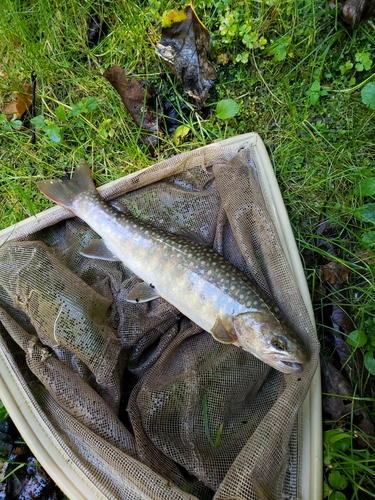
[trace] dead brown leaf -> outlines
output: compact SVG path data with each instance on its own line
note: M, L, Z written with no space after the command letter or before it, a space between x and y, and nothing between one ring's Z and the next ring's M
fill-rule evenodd
M108 27L105 21L96 13L92 12L89 16L87 20L87 44L90 48L96 46L99 42L106 34Z
M349 274L349 269L344 265L339 262L335 261L331 261L326 264L320 267L322 279L332 284L341 284L345 282L348 278Z
M359 352L355 351L353 353L353 348L347 344L343 338L340 332L333 332L332 337L336 352L338 356L340 364L343 368L343 371L352 385L359 383L359 375L362 371L363 359Z
M349 276L349 269L344 265L336 261L331 261L326 264L319 267L320 274L323 281L331 285L327 285L333 293L330 294L330 300L332 304L332 312L330 317L332 322L333 327L337 330L340 330L346 333L349 333L354 330L354 326L349 316L346 312L343 307L340 306L340 302L342 302L343 298L340 291L343 287L343 283L346 282Z
M334 341L335 349L338 355L340 362L341 365L345 365L349 362L348 361L352 356L352 348L346 343L342 337L342 334L338 332L333 332L332 336Z
M22 85L23 90L19 92L16 92L16 100L11 102L7 104L2 108L1 113L5 114L8 120L10 120L13 118L20 119L24 114L32 102L32 90L31 85L27 84Z
M375 0L348 0L341 5L341 16L345 22L353 28L357 28L361 21L369 19L375 16Z
M111 84L119 94L125 107L132 117L135 123L143 129L151 134L144 137L144 141L149 145L155 145L157 141L157 136L159 132L159 119L156 114L153 104L155 97L152 89L148 85L143 86L140 81L134 79L128 80L123 68L118 66L114 66L107 69L103 75Z
M208 93L214 82L217 76L216 70L207 58L207 54L210 50L210 35L195 13L191 6L186 6L183 11L171 11L163 22L162 37L156 48L157 52L169 66L177 77L182 82L185 92L195 99L198 107L201 108L208 97Z
M342 307L333 302L332 305L332 310L331 317L332 325L336 330L340 330L347 334L353 331L355 328L349 316Z
M335 368L329 361L322 360L321 366L322 376L322 391L329 395L324 395L322 399L323 411L327 413L335 420L341 420L348 423L351 421L351 415L353 409L354 421L355 425L363 431L369 438L370 443L375 446L375 428L371 421L369 416L365 409L361 407L359 401L352 399L353 393L350 385L340 371ZM368 444L359 436L357 439L359 445L364 447Z

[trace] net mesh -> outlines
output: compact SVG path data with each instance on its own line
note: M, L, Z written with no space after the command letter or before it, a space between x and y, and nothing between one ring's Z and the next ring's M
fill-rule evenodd
M286 257L259 181L259 168L251 147L234 145L229 147L213 146L180 155L100 189L105 200L117 200L116 207L125 206L132 214L169 232L192 235L204 241L230 261L274 299L311 351L311 359L301 374L283 375L237 347L220 344L162 299L140 304L126 303L126 297L137 278L120 263L88 259L79 253L96 234L78 218L68 219L68 211L53 212L49 219L18 229L0 249L0 320L3 326L1 344L30 395L30 400L74 464L89 477L107 498L202 499L297 499L298 447L296 417L317 366L318 344L315 333Z

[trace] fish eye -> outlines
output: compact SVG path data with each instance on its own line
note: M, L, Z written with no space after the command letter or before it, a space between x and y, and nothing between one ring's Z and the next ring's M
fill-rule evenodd
M287 348L287 344L286 340L281 337L277 336L278 337L274 337L271 341L271 345L277 350L281 351L285 351Z

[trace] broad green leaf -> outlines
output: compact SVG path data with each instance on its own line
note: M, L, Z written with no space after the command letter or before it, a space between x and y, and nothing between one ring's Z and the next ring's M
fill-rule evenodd
M348 61L344 64L339 66L339 69L342 75L343 75L349 70L353 68L353 63L350 61Z
M315 79L311 86L311 91L315 92L320 90L320 81L316 80Z
M104 119L100 124L98 128L98 131L101 137L105 138L112 137L114 136L115 132L111 125L112 125L112 120L110 119Z
M237 102L232 99L226 99L219 101L216 108L216 114L219 119L226 120L231 118L237 115L239 111L239 106Z
M331 429L331 430L324 432L324 442L325 446L329 446L329 451L339 451L344 452L350 446L351 440L351 436L346 432L340 429Z
M13 119L9 121L9 123L11 126L13 128L17 130L20 129L23 123L21 120L15 119Z
M370 56L371 54L367 52L362 52L364 53L356 53L355 56L355 60L360 64L356 64L356 69L359 71L368 70L371 68L372 64L372 60ZM358 69L357 66L361 66L361 69Z
M365 222L371 222L375 223L375 203L367 203L369 204L365 204L360 208L355 211L355 216L359 219L364 221Z
M190 127L186 125L181 125L177 127L174 133L174 142L177 146L178 145L181 143L182 139L188 135L190 131Z
M375 224L375 203L369 203L362 206L362 219L366 222L374 222Z
M361 91L361 94L362 102L369 107L374 110L375 110L375 83L371 82L365 85Z
M327 498L331 493L332 492L332 488L325 482L324 481L323 488L323 498Z
M364 346L367 342L367 336L363 331L357 330L353 330L348 336L346 340L348 344L356 348Z
M346 488L348 482L346 477L338 471L336 470L332 470L334 471L331 471L328 477L328 480L330 484L333 488L341 490Z
M236 58L236 62L241 62L243 64L247 64L249 57L249 52L242 52L242 53L237 55Z
M370 231L363 236L362 240L369 245L374 245L375 243L375 231Z
M53 142L58 143L62 141L62 138L60 129L57 124L49 124L44 130L44 131L49 139Z
M333 491L331 495L329 496L329 500L347 500L346 494L345 496L342 492L337 491Z
M279 40L272 44L269 49L269 54L273 55L275 61L279 61L280 62L285 59L287 52L287 48L290 44L292 39L288 36L284 36Z
M364 356L364 364L366 368L369 372L370 374L375 375L375 367L374 350L369 350L371 351L367 351Z
M84 111L84 106L82 102L80 100L78 104L73 104L69 113L69 116L77 117L78 116Z
M364 63L365 70L369 70L370 69L372 65L372 61L370 60L368 60L368 61Z
M315 94L310 94L310 99L309 97L310 103L310 104L315 105L318 101L320 96L319 93L313 93Z
M331 454L325 450L323 458L323 461L324 465L329 466L331 464L332 458Z
M67 121L67 118L65 109L63 105L59 105L56 109L55 112L56 116L60 121L65 122Z
M252 32L250 33L246 33L243 38L242 41L245 46L249 49L253 48L255 44L256 44L258 40L258 36L256 32Z
M371 196L375 195L375 177L371 177L369 178L363 179L357 186L355 189L355 193L358 195L365 196Z
M98 102L96 98L92 97L88 97L85 102L85 106L87 110L92 111L98 106Z
M45 124L44 117L43 115L40 115L36 116L30 120L31 122L35 127L38 130L43 128Z
M320 89L320 81L315 79L311 86L307 92L307 94L309 97L310 104L315 105L318 101L320 97L321 94Z

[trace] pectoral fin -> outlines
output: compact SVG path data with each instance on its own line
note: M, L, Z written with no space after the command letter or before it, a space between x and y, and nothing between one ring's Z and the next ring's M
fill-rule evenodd
M126 205L122 202L118 201L111 201L109 204L118 211L122 213L129 213L129 212Z
M93 239L88 246L83 249L80 254L89 258L94 258L102 260L115 261L120 261L120 259L111 252L107 247L102 239Z
M147 302L159 297L159 295L153 286L144 282L140 282L131 289L126 298L127 301L133 303L138 303Z
M225 344L231 344L237 341L237 337L235 332L231 318L229 317L218 317L213 328L212 328L211 332L214 338L218 341Z

